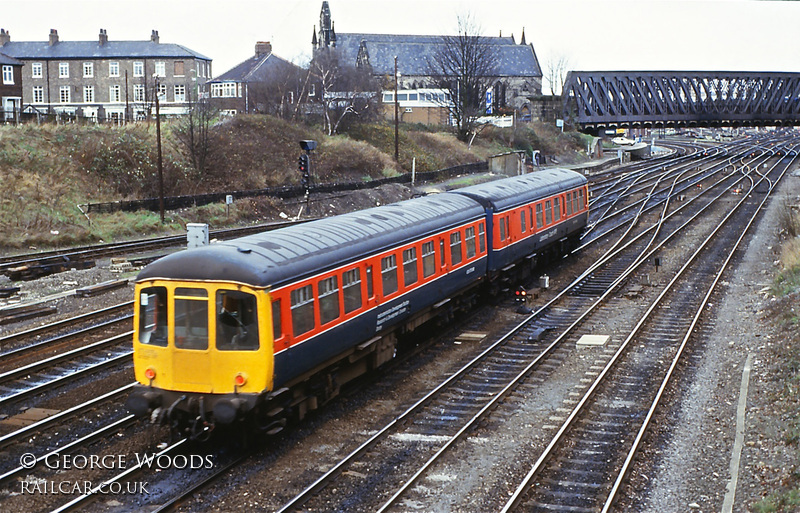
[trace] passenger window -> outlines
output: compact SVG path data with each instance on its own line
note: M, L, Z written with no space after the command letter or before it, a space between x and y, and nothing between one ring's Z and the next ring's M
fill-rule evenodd
M461 236L461 232L455 232L450 235L451 262L452 265L458 265L462 260Z
M554 201L554 218L555 220L559 220L561 219L560 198L555 198Z
M465 238L467 255L467 259L473 258L476 254L475 233L474 227L468 227L465 231Z
M292 328L295 337L299 336L312 330L315 326L314 311L314 301L312 285L308 285L291 291Z
M545 202L545 225L549 225L552 221L552 211L551 200L550 202L549 200Z
M567 216L573 215L572 214L572 206L573 202L572 201L572 197L573 193L571 192L566 194L566 212Z
M486 248L485 243L485 228L483 223L482 222L479 226L479 249L482 254L484 252Z
M408 286L416 282L418 277L417 264L416 248L410 248L403 251L403 263L404 285Z
M167 290L163 287L149 287L142 290L139 297L139 343L167 347L168 341Z
M281 316L282 312L280 299L277 299L272 302L272 312L273 334L273 340L278 340L283 336L282 323Z
M208 300L207 291L203 289L176 288L174 302L175 346L182 349L203 350L208 349Z
M318 293L320 309L320 322L323 326L339 317L339 299L338 276L332 276L319 282L318 287Z
M422 244L422 253L423 273L424 279L435 274L435 247L433 241L429 241Z
M445 251L444 240L440 240L440 246L439 244L440 254L440 264L442 268L444 268L446 263L445 260Z
M360 268L356 268L344 272L342 276L343 278L343 282L342 286L344 299L344 311L347 313L357 310L362 307L362 296L360 272Z
M367 298L374 298L373 270L373 266L369 265L366 269L367 289Z
M537 227L541 228L543 226L542 211L542 207L541 203L535 205L536 213L536 221Z
M523 233L527 231L526 213L525 210L520 211L521 228L521 232Z
M381 259L382 286L383 296L387 296L397 291L398 289L397 266L395 255L390 255Z
M506 219L502 217L499 221L500 236L500 240L503 241L506 239L507 230L506 229Z
M581 188L578 192L579 197L578 201L578 205L577 209L578 211L582 210L585 206L584 199L584 190L582 189Z
M257 308L256 296L249 293L230 290L218 290L216 298L217 324L216 333L216 348L223 351L230 350L258 350L259 346Z

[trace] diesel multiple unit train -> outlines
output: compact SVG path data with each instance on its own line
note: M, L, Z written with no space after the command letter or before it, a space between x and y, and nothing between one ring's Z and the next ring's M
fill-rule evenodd
M550 169L319 220L173 254L146 266L136 280L134 310L134 361L137 384L126 405L135 414L169 423L173 428L198 437L217 427L247 422L268 433L278 432L290 419L298 419L338 393L340 385L394 358L399 337L432 319L448 315L472 301L480 290L498 290L532 269L541 258L562 254L575 247L588 218L587 180L574 170Z

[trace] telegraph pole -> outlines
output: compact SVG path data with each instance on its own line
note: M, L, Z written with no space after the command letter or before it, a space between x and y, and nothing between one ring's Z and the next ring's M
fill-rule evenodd
M396 162L399 162L399 113L398 90L398 76L397 55L394 58L394 101L395 135L394 144L395 142L395 152L394 157Z
M155 95L156 117L157 139L157 163L159 182L159 206L161 223L165 224L164 186L163 175L162 149L161 142L160 117L159 92L159 84L158 77L155 77Z

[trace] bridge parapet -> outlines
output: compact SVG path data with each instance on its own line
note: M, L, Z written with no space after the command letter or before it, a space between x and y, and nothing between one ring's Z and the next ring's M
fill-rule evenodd
M637 72L593 72L573 71L568 74L562 95L564 117L585 132L610 127L752 126L800 125L800 73L754 72L679 72L659 71Z

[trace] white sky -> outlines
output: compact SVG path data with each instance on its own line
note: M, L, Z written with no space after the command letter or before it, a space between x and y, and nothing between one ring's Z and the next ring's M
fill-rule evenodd
M560 55L568 57L573 70L678 70L783 71L800 72L800 1L670 0L370 0L329 0L336 31L409 34L442 34L455 32L457 15L469 14L479 22L484 35L514 35L518 42L524 26L527 42L533 43L542 67ZM310 58L313 27L319 24L320 0L0 0L1 26L9 32L13 41L46 41L51 28L57 29L61 40L97 40L100 27L106 29L110 40L148 40L152 29L158 29L162 43L178 43L213 59L213 75L219 75L254 54L255 41L271 41L275 55L303 64Z

